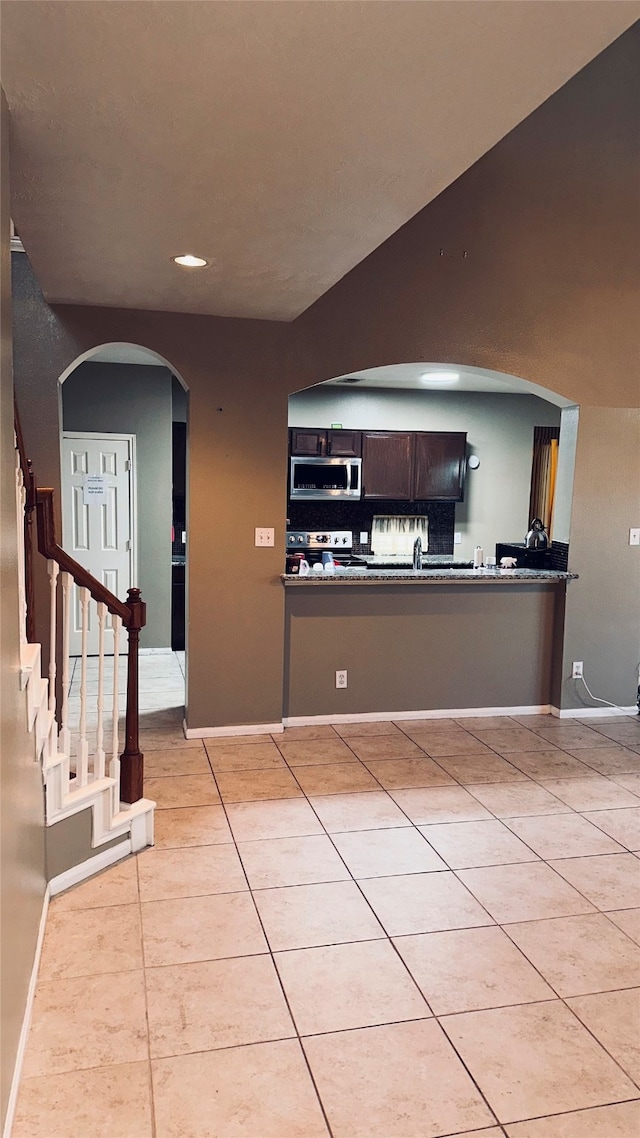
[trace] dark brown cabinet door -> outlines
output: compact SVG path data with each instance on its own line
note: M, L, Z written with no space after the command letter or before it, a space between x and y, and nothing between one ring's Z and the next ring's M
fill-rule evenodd
M462 501L464 488L464 478L466 466L466 434L453 432L427 432L414 434L414 469L413 498L419 500Z
M292 455L315 457L326 455L327 431L322 429L294 428L290 430L290 446Z
M406 501L412 498L412 437L411 433L391 432L363 433L362 443L363 449L363 497L370 498L392 499Z
M329 429L327 432L327 456L334 456L360 457L362 452L362 437L360 431L341 429Z

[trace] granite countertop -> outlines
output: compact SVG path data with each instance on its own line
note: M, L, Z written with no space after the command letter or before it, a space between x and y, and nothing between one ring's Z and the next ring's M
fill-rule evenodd
M337 568L333 574L312 572L306 576L295 574L281 574L281 580L285 586L327 585L398 584L417 584L446 583L493 584L559 582L577 579L577 574L547 570L517 569L508 570L498 569L459 569L429 568L420 570L406 569L371 569L356 567Z
M353 556L369 566L391 568L395 569L412 568L413 564L412 554L390 556L367 554L358 554ZM444 567L449 568L472 568L474 563L470 560L464 560L457 558L453 555L438 555L422 553L422 565L423 569ZM339 561L339 552L335 558Z

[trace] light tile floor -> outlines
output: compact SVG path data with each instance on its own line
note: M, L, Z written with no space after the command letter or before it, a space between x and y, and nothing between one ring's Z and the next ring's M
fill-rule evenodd
M144 727L148 793L157 799L156 845L52 901L14 1134L15 1138L501 1138L638 1138L640 1123L640 722L631 718L573 723L542 717L342 725L285 731L284 736L186 742L179 729L178 711L157 710ZM149 690L176 665L159 658L143 668Z

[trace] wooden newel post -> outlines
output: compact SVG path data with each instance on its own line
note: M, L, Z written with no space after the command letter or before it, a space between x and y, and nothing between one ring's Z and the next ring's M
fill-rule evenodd
M123 803L133 804L143 797L143 756L139 748L139 686L138 665L139 637L140 629L146 624L146 606L140 595L140 588L130 588L126 604L132 615L127 625L128 641L127 701L126 706L125 739L125 748L121 756L120 798Z

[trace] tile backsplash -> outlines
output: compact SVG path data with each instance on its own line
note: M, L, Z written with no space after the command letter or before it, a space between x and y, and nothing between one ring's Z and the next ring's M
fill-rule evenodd
M353 553L371 553L371 534L374 516L389 515L403 517L428 516L429 554L452 555L454 551L455 504L428 501L406 503L395 501L362 499L358 501L304 501L290 502L288 510L288 528L299 530L351 530L353 534ZM369 540L367 544L360 543L359 538L362 531L368 532Z

